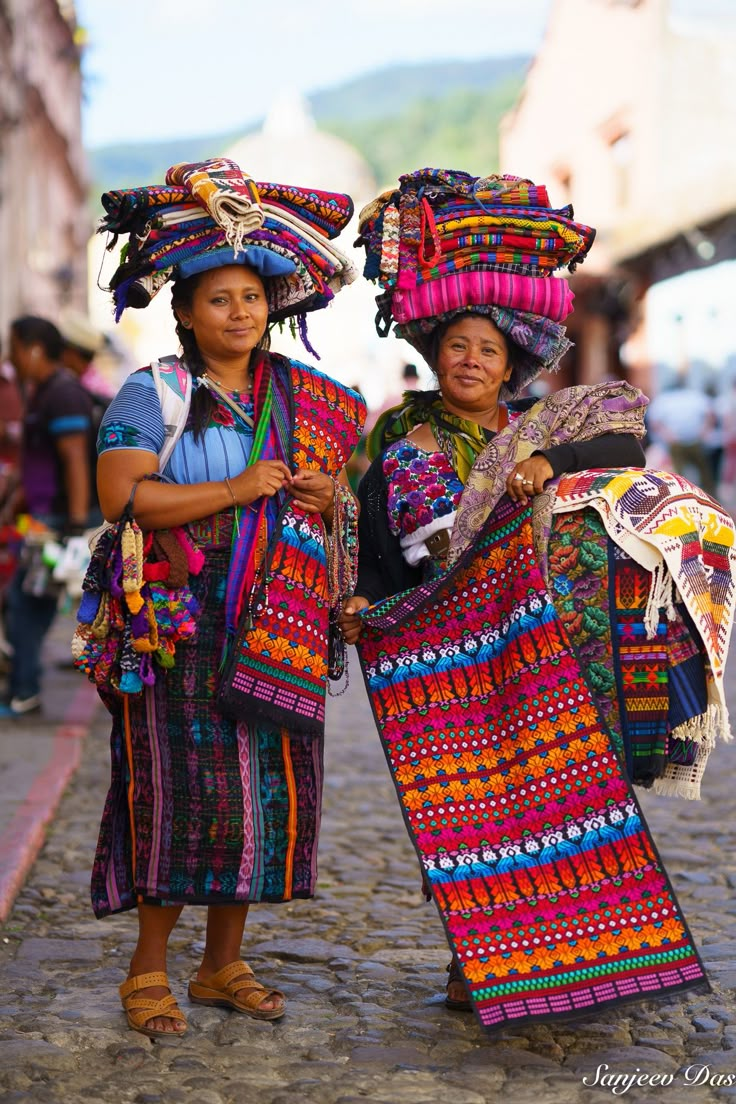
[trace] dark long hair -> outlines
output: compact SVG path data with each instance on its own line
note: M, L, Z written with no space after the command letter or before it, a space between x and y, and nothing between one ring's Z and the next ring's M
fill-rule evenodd
M10 325L10 331L24 347L36 344L41 346L49 360L55 361L60 358L64 345L63 338L55 325L46 319L38 316L26 315L14 319Z
M176 333L179 340L186 365L193 378L201 377L206 371L207 367L196 340L193 329L184 326L177 314L177 309L191 310L194 294L203 274L198 274L187 278L175 280L172 284L171 295L171 303L176 323ZM191 407L191 418L194 440L198 442L209 424L217 403L208 386L199 386L193 393ZM270 348L270 331L266 329L256 348L266 351Z

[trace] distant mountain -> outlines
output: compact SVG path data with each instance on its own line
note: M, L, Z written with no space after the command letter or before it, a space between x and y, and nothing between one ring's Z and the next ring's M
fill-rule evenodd
M96 202L101 193L111 188L122 188L152 183L160 183L167 168L178 162L205 159L219 154L236 140L257 128L253 126L238 131L200 137L175 139L164 141L118 144L96 148L87 152L91 170L93 198Z
M474 61L391 66L365 75L337 87L316 92L308 100L319 127L349 141L366 158L381 185L392 182L400 172L426 165L446 165L486 173L497 169L497 134L499 118L517 99L530 58L517 56ZM240 138L261 128L260 120L236 131L168 141L116 144L89 151L95 206L100 193L112 187L125 187L160 181L168 166L182 160L196 160L216 155Z
M441 99L427 98L414 101L397 114L349 124L337 120L325 122L323 128L343 138L359 149L370 166L380 189L394 184L400 174L424 167L458 168L483 176L499 170L498 132L500 120L516 101L522 85L522 77L510 78L488 89L475 91L459 90L448 93Z
M531 58L523 56L489 58L476 61L452 61L389 66L354 79L338 87L316 92L309 97L310 105L317 121L321 124L327 121L353 123L394 116L402 112L413 102L427 99L438 100L458 91L478 91L487 90L510 79L517 80L523 76Z

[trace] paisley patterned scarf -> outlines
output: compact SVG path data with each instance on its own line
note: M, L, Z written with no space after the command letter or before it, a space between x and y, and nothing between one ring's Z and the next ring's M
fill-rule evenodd
M459 504L451 541L449 560L453 564L471 544L505 491L506 479L516 464L539 450L570 441L586 441L610 432L630 433L642 439L645 433L644 414L649 401L642 392L625 382L607 382L596 385L570 387L545 397L495 435L474 463ZM551 481L546 492L534 498L534 519L535 543L538 549L546 547L551 525L554 485Z

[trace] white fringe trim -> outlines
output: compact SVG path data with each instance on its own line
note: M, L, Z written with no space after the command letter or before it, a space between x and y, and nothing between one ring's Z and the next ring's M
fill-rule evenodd
M661 796L674 797L690 800L701 800L701 779L693 780L678 779L663 777L655 780L652 788L655 793Z
M652 789L657 795L676 797L688 800L701 800L701 784L708 760L714 744L714 739L709 742L705 740L699 741L697 754L695 762L690 765L671 763L666 764L664 775L660 778L655 779ZM683 731L684 725L677 728L675 732ZM708 717L707 712L702 718Z
M675 728L671 734L673 738L688 740L712 748L719 738L727 742L733 739L728 712L725 707L718 703L714 703L709 705L706 711L702 714L692 718Z
M656 636L660 615L660 610L664 608L667 618L671 621L675 619L677 615L674 602L674 581L666 564L662 559L651 571L651 581L644 621L648 639L652 639Z

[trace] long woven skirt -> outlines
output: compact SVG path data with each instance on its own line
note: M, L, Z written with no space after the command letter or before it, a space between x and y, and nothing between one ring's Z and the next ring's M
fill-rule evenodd
M159 674L155 686L127 701L127 727L124 707L116 699L111 738L112 778L104 809L92 877L92 903L97 917L135 907L139 903L213 904L282 900L313 896L317 873L316 854L320 819L323 772L323 739L224 717L216 708L217 680L225 633L224 603L230 546L224 543L204 548L207 565L190 583L201 607L195 638L177 648L175 668Z

